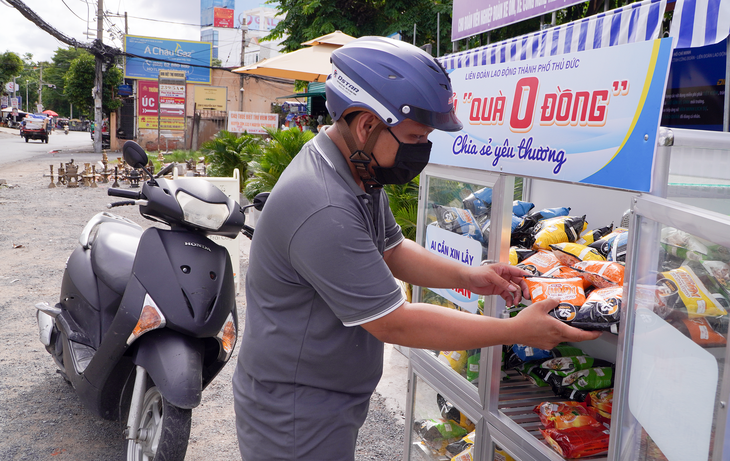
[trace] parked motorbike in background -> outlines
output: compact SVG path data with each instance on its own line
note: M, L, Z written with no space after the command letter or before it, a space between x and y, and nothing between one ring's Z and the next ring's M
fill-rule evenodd
M126 422L126 460L184 460L190 432L192 409L200 404L202 393L229 360L238 338L238 320L235 299L234 275L228 251L207 237L214 235L234 238L241 232L251 239L254 230L245 224L244 208L253 207L261 211L268 193L259 194L252 205L243 208L210 183L199 178L157 179L147 172L148 178L140 191L109 188L109 195L127 198L108 207L136 205L145 218L168 225L169 229L151 227L145 230L133 221L108 212L99 213L86 224L79 239L79 244L67 261L61 286L60 301L56 304L40 303L36 305L41 341L52 356L62 376L71 383L85 407L99 417ZM143 149L132 141L126 141L123 150L125 161L135 168L144 168L149 159Z

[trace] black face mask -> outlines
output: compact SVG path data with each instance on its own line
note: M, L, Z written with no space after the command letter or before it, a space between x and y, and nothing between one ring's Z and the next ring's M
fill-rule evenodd
M379 184L405 184L412 180L421 173L428 163L432 146L431 142L411 144L401 142L388 127L389 131L399 144L393 167L387 167L373 166L374 178Z

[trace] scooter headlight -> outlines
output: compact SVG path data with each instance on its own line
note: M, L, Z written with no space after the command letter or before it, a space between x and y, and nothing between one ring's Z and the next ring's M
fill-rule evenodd
M208 203L194 197L183 191L177 191L177 199L183 211L183 219L188 223L203 228L213 230L218 230L225 222L229 215L229 211L226 204L216 204Z

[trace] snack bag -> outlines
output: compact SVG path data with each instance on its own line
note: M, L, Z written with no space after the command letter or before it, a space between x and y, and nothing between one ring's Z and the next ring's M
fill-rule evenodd
M661 273L666 279L672 282L676 287L677 293L688 312L690 317L703 316L712 316L727 315L727 311L713 296L702 283L689 266L683 266L677 269Z
M614 229L608 234L598 240L588 244L588 246L597 250L606 257L611 253L611 250L614 239L620 234L628 232L627 228L618 227Z
M628 241L628 233L619 233L610 243L610 250L606 257L607 261L612 261L625 262L626 257L626 253Z
M563 242L556 244L551 244L550 248L560 262L566 266L572 266L578 262L591 260L600 261L604 261L607 259L593 248L576 243Z
M584 426L582 427L572 427L564 430L552 429L541 429L540 431L547 442L555 451L566 459L570 459L594 456L607 452L608 448L610 430L603 426Z
M584 355L579 356L561 357L546 360L539 365L542 369L550 371L562 377L564 377L576 371L596 367L613 366L610 362Z
M605 261L582 261L572 266L572 267L580 272L582 277L591 283L597 288L605 288L615 286L622 286L624 277L624 267L621 263Z
M446 448L449 444L457 441L463 437L468 433L464 428L452 422L440 419L415 420L413 429L419 435L426 445L438 452L440 454L444 454Z
M453 457L452 457L450 461L473 461L473 453L474 449L473 445L472 445L462 452Z
M536 250L526 249L514 246L510 247L509 260L510 265L516 266L518 264L538 252Z
M466 367L468 358L467 351L439 351L439 360L447 364L455 371L460 374L464 374Z
M578 243L586 246L599 240L612 232L613 228L613 223L612 225L596 229L584 231L576 243Z
M600 423L590 416L584 403L572 401L566 401L562 402L543 402L534 407L533 411L539 415L542 424L547 428L553 428L561 430L571 427L592 426L600 426Z
M525 280L531 295L532 302L538 302L550 298L556 298L563 302L577 306L581 306L585 301L585 293L583 287L583 280L580 278L558 279L542 277L527 277Z
M446 454L452 457L451 460L458 459L463 459L459 457L463 452L473 447L475 438L475 431L471 431L461 439L448 445L446 448Z
M549 313L552 316L575 327L587 330L609 331L616 334L618 333L618 327L620 320L620 312L623 287L617 286L593 290L588 296L586 300L580 307L567 303L560 303L558 307Z
M539 249L550 249L549 245L564 242L575 242L587 226L585 215L581 217L571 216L563 216L545 219L538 222L534 229L535 233L535 242L532 248Z
M558 387L580 390L594 390L607 388L613 386L613 367L597 367L584 370L577 371L559 380L552 380L548 378L544 380L550 384L556 383Z
M610 416L612 412L613 388L608 388L606 389L597 390L589 392L587 397L586 402L589 407L593 407Z
M592 287L592 283L582 278L581 273L571 267L567 266L560 265L553 268L541 275L545 277L560 278L581 278L583 281L583 285L584 291L591 287Z
M471 212L474 217L478 218L485 215L489 215L491 208L493 190L485 187L474 192L462 200L463 207Z
M439 227L458 234L468 236L484 244L486 243L481 232L480 226L477 221L469 210L462 209L454 207L449 207L433 204Z
M451 421L460 426L468 431L473 431L476 425L441 395L437 393L437 404L439 407L441 415L444 420Z
M517 217L523 217L527 214L534 208L534 203L516 200L513 203L513 214Z
M535 374L535 369L540 367L540 362L528 362L517 368L517 371L523 376L529 380L533 384L538 387L547 387L550 385L544 381L536 372Z
M523 261L515 266L519 268L527 271L538 276L561 264L553 252L545 250L538 250L532 255L523 260Z
M673 310L672 305L668 304L667 296L671 294L670 290L663 286L642 284L637 284L635 290L635 308L644 308L652 311L664 320ZM676 285L672 284L675 288L674 294L676 295Z
M480 370L479 366L480 356L480 349L468 350L467 353L466 378L470 383L474 383L478 382L479 374Z
M673 321L672 324L681 332L687 336L700 346L705 347L717 347L726 345L726 338L722 335L716 332L705 317L695 317Z

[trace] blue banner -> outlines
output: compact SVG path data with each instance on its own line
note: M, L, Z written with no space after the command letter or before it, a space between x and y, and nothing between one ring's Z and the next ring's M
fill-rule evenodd
M202 66L210 66L212 57L212 44L204 42L168 39L135 36L127 35L125 39L125 52L135 56L134 57L126 56L125 78L153 80L157 79L160 70L166 70L185 71L187 82L204 83L211 83L211 71L209 67L198 67Z

